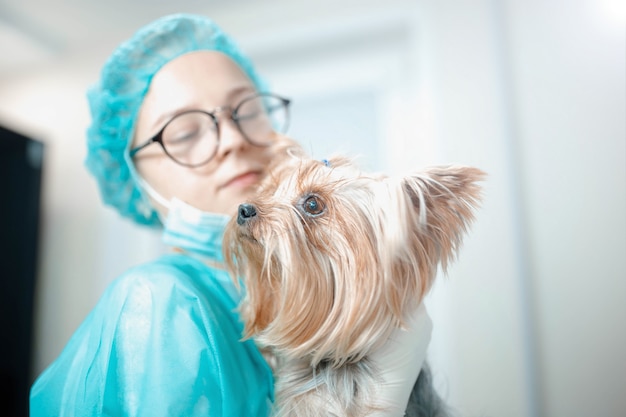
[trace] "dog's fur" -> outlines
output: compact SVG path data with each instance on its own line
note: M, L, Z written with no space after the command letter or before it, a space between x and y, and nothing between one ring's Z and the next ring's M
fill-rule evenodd
M403 325L404 314L417 306L431 287L439 266L444 270L456 253L479 200L480 188L477 184L485 174L476 168L456 166L431 168L405 177L363 174L348 158L335 157L325 162L309 158L293 143L288 143L277 152L276 162L254 200L240 206L240 212L227 227L225 235L225 259L233 276L242 277L245 284L245 295L241 310L245 325L245 337L252 337L273 355L277 382L277 414L281 416L364 416L378 407L375 401L377 371L367 357L385 342L394 328ZM408 411L414 409L419 416L444 416L443 405L432 388L427 368L422 371L413 392Z

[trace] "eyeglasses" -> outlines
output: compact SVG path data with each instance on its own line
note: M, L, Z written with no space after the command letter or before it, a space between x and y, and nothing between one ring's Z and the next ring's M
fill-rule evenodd
M215 155L218 149L220 138L220 125L217 114L222 112L226 112L244 138L252 145L263 147L269 146L272 142L276 133L285 133L288 125L290 100L270 93L257 93L245 98L234 107L225 106L219 107L210 112L199 110L190 110L179 113L166 123L164 127L155 135L143 143L130 150L130 156L134 157L138 152L155 142L160 144L166 154L178 164L189 167L197 167L208 163Z

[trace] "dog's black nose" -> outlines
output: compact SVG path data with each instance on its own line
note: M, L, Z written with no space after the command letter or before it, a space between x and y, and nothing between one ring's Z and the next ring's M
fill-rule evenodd
M253 217L257 215L256 209L253 205L245 203L239 205L238 212L237 222L239 225L243 225L246 221Z

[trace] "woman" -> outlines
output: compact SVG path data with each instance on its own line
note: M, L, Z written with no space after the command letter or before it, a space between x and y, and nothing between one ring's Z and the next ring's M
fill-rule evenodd
M132 269L113 282L55 362L36 380L31 392L31 416L83 415L174 416L264 416L270 413L273 396L273 375L252 341L241 341L242 325L235 311L240 297L222 266L221 241L224 226L239 204L252 194L272 155L272 149L287 124L289 100L271 94L232 40L207 18L188 15L173 15L158 20L137 32L134 37L119 47L104 66L100 83L88 92L93 122L89 129L87 166L98 181L104 201L137 222L163 228L163 241L174 249L172 253ZM404 370L401 378L395 373L391 381L410 388L391 400L402 410L417 375L430 334L429 319L424 313L420 322L420 354L411 354L398 366ZM406 361L418 363L417 371L406 372ZM414 349L412 342L394 350ZM398 354L388 360L397 362Z

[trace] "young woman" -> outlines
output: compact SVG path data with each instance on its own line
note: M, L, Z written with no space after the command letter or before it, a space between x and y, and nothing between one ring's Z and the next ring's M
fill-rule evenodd
M289 100L270 92L232 40L207 18L190 15L170 15L144 27L115 51L103 68L100 82L88 92L93 122L88 130L87 166L98 181L103 201L137 222L163 228L163 241L173 248L172 253L128 271L112 283L56 361L38 378L31 390L31 416L269 416L273 399L273 375L252 341L241 341L242 325L235 311L240 298L222 264L221 243L223 228L240 203L250 196L265 171L275 145L287 126ZM401 386L401 395L391 394L397 415L402 415L411 388L416 379L430 334L430 322L425 312L419 316L419 352L387 359L403 370L389 379L391 388ZM414 341L391 350L413 352Z

